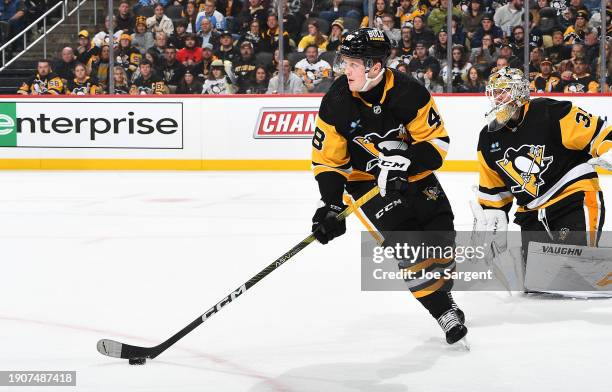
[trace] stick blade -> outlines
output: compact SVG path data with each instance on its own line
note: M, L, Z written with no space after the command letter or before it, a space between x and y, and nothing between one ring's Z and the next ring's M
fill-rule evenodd
M97 351L103 355L118 358L122 358L121 354L122 352L122 348L123 344L119 342L113 340L107 339L102 339L97 342Z

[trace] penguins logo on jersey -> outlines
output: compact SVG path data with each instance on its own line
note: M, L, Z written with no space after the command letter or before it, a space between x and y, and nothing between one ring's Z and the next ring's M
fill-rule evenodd
M538 197L540 186L545 183L541 176L546 171L553 160L552 156L545 157L545 145L523 145L517 149L510 147L504 153L504 158L496 161L497 165L510 177L513 179L516 185L511 187L511 191L514 193L526 192L533 197Z
M379 152L383 149L400 149L404 150L408 148L408 144L406 142L408 136L406 130L403 125L400 124L400 126L390 130L382 136L375 132L367 134L363 136L354 137L353 140L370 154L374 157L366 164L366 171L368 172L372 169L378 166L378 162Z
M81 85L83 86L76 87L71 90L72 94L79 95L86 95L88 94L89 86L87 85Z

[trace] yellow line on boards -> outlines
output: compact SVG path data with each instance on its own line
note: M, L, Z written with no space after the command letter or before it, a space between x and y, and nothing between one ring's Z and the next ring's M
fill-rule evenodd
M195 170L218 171L305 171L310 170L311 162L306 160L192 160L170 159L46 159L0 159L0 170ZM463 172L478 172L478 161L463 160L447 160L440 171ZM598 169L599 174L612 174L611 172Z

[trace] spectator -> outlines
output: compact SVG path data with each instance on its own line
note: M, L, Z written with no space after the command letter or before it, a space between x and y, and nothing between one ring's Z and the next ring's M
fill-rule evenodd
M383 14L389 14L392 12L390 7L388 5L386 0L375 0L374 16L374 20L372 25L376 27L383 25ZM369 16L366 14L362 19L360 27L369 27Z
M427 13L428 9L427 5L419 0L400 0L399 5L396 10L395 17L399 19L399 24L402 26L413 21L415 17L424 15Z
M233 37L229 31L222 31L220 38L220 47L214 52L215 56L223 61L228 61L233 62L238 58L239 54L234 47L233 42Z
M110 41L109 36L110 26L111 22L109 22L109 18L105 18L105 26L104 30L100 31L93 38L93 44L101 48L104 45L110 45ZM113 33L113 45L117 45L120 37L123 32L124 31L116 29L116 20L114 16L112 17Z
M216 10L216 0L205 0L204 7L204 11L198 13L196 20L196 25L200 26L203 18L208 19L211 23L215 30L220 31L226 30L226 22L225 18L222 13Z
M440 66L438 61L432 56L428 56L427 51L426 45L422 42L417 42L415 46L415 56L412 57L408 66L409 70L413 75L416 78L421 81L423 81L423 75L427 67L431 67L434 73L434 74L438 74L440 70Z
M255 72L256 66L255 62L253 44L249 41L243 41L240 47L240 54L238 58L233 61L233 67L232 72L235 77L235 84L237 85L239 93L244 93L250 80L252 80Z
M93 44L89 38L89 32L86 30L80 30L78 37L78 45L76 51L77 61L81 63L85 64L88 69L91 70L92 63L99 54L99 48Z
M440 62L446 60L447 56L447 46L448 36L446 28L442 28L437 35L437 39L434 45L431 46L428 51L430 56L434 57Z
M89 76L88 77L86 66L80 63L76 63L74 70L74 77L67 81L65 90L65 94L70 95L94 95L99 94L99 86L97 80Z
M560 17L558 18L560 30L565 31L568 27L572 26L575 21L576 17L577 10L575 8L571 7L564 7ZM556 9L559 10L559 6L555 6Z
M140 62L139 69L139 76L130 84L130 95L159 95L168 93L168 89L163 80L153 72L153 65L149 60L144 59Z
M260 50L260 42L262 38L262 34L259 23L256 19L251 21L249 25L249 30L244 34L242 36L239 41L240 46L244 42L250 42L252 45L255 53L258 53Z
M513 27L511 35L508 41L510 42L513 53L519 60L522 64L524 57L524 31L523 26L518 26Z
M210 73L203 86L202 94L222 95L233 94L234 92L234 87L225 72L224 62L221 60L214 60L211 65L211 69Z
M181 63L187 67L191 67L198 63L202 60L202 54L203 48L196 46L196 38L195 34L191 33L186 35L185 42L185 47L177 52L177 60ZM212 45L206 43L206 47L210 46L210 49L212 49Z
M399 42L400 56L413 56L413 48L412 31L409 27L405 26L401 28L401 41Z
M268 87L269 80L267 71L264 66L258 66L254 72L254 76L247 84L244 93L249 94L266 94Z
M472 68L472 64L466 61L466 57L464 47L460 45L454 45L452 49L452 64L451 75L453 88L453 92L457 92L465 80L467 80L467 74L470 68ZM440 75L443 80L446 80L448 71L447 63L446 65L445 63L441 70Z
M436 38L433 32L425 25L424 18L421 16L414 16L413 21L412 38L414 42L423 42L427 49L435 42Z
M26 27L26 6L23 0L4 0L0 2L0 21L8 23L9 27L8 32L8 37L0 37L0 43L4 43L14 37ZM23 50L23 40L17 39L13 44L13 49L17 51Z
M103 45L100 49L100 53L96 61L92 65L92 70L90 74L97 79L99 84L102 89L106 89L108 84L109 76L109 64L110 50L108 45Z
M559 30L555 30L552 35L552 46L545 48L545 56L549 58L552 62L554 66L558 64L563 60L568 60L571 56L571 48L565 45L563 38L563 33Z
M531 82L540 71L540 64L543 58L543 50L538 47L531 47L530 55L529 70L529 79Z
M202 49L202 60L197 64L199 68L198 78L203 82L207 79L210 73L211 67L212 62L217 59L213 54L212 47L209 43Z
M146 25L148 30L155 34L159 32L164 32L168 36L172 35L174 31L174 28L172 20L164 14L164 7L161 3L157 3L154 8L154 15L146 19Z
M119 95L124 95L129 94L129 90L130 88L129 84L129 80L126 73L124 68L120 66L114 66L113 69L114 90L114 94ZM107 90L103 90L103 93L111 93Z
M315 20L310 20L308 23L308 34L303 37L300 41L298 45L298 51L302 53L307 46L314 45L318 47L320 51L325 51L328 43L327 36L323 35L320 30L319 23Z
M496 61L493 67L490 72L491 73L493 73L502 68L510 66L508 58L504 56L499 56Z
M502 44L502 45L499 50L498 56L504 57L508 60L509 64L510 67L515 68L521 68L523 63L522 62L514 53L515 53L515 51L512 45L508 44Z
M460 17L456 15L452 15L451 22L451 43L457 45L461 45L465 47L470 46L467 37L466 33L463 31L463 27L461 25L461 21Z
M395 46L392 46L391 49L389 57L387 58L386 65L389 68L396 69L397 65L404 60L403 59L403 58L399 56L399 47Z
M134 17L130 14L130 5L129 1L125 0L121 0L118 7L118 11L116 17L115 15L116 20L116 24L117 28L123 31L124 33L129 34L133 34L133 29L135 25L135 21Z
M554 68L552 62L549 58L544 58L540 63L540 72L536 74L533 80L530 84L530 89L532 92L536 92L540 93L545 92L558 92L562 91L562 88L560 76L558 73L554 72Z
M173 35L168 38L168 46L172 45L174 47L178 50L183 48L185 46L184 41L187 33L186 30L186 25L184 21L178 21L175 25L175 31Z
M427 21L427 25L436 35L444 25L446 27L446 22L449 0L440 0L440 6L433 9L429 14ZM452 15L456 15L459 19L461 17L462 13L458 8L452 6Z
M146 18L143 16L137 16L136 19L135 32L131 35L132 39L132 46L137 49L142 55L152 47L155 43L154 35L146 29Z
M248 28L250 22L255 19L259 21L261 27L266 23L266 19L268 14L262 5L262 0L248 0L249 7L244 6L242 11L238 17L238 21L241 31L246 31Z
M295 66L295 74L302 79L308 92L314 92L315 86L322 82L326 79L330 79L332 71L330 64L324 60L319 59L318 48L316 45L308 45L305 50L305 58L297 62Z
M434 73L435 69L430 66L428 68L427 66L423 75L423 83L427 90L431 93L440 93L444 92L443 82L438 75Z
M395 20L393 16L388 13L384 13L382 20L382 29L392 43L398 43L401 39L401 30L395 27Z
M168 36L163 32L157 32L155 35L155 44L146 52L149 53L154 57L156 62L159 59L163 57L168 40Z
M73 49L69 47L64 47L61 52L61 58L57 61L53 67L54 73L58 75L62 79L64 84L66 84L66 81L71 80L74 76L74 68L78 62L74 53Z
M38 60L37 69L37 73L21 85L16 94L25 95L58 95L63 93L64 86L60 77L51 71L50 61L46 59Z
M142 56L139 50L131 46L131 36L128 34L123 34L120 38L120 43L115 54L116 58L116 63L124 68L127 74L130 75L137 69Z
M267 18L267 30L263 32L261 41L260 46L260 50L266 52L271 53L278 48L278 44L280 31L278 23L278 17L274 14L270 14ZM288 48L289 34L285 31L283 35L285 42L285 48Z
M584 41L585 57L585 61L589 64L591 69L595 69L596 64L599 56L599 49L598 30L593 27L587 27L584 31Z
M568 27L567 28L564 33L564 43L569 44L580 43L584 41L585 35L585 31L588 26L588 11L582 9L577 11L577 12L574 24Z
M537 0L535 6L536 7L530 7L529 14L530 12L530 20L532 21L532 25L530 25L530 28L533 28L535 26L539 26L540 22L540 11L543 9L548 8L550 7L549 2L550 4L549 0Z
M485 92L485 84L481 77L480 73L476 67L471 67L468 72L466 81L459 87L458 92L465 93L481 93Z
M471 43L471 47L477 47L482 46L482 38L484 34L488 34L492 36L494 45L498 46L502 44L502 40L504 35L502 31L499 27L495 25L493 20L490 15L484 14L481 20L481 26L474 34Z
M176 94L201 94L203 85L195 76L191 69L187 68L176 90Z
M218 32L213 30L213 26L211 20L206 18L203 18L200 23L199 37L201 42L202 47L207 44L211 44L216 51L220 46L221 34Z
M481 75L484 75L489 68L493 64L496 53L495 49L492 43L492 36L486 33L482 39L482 46L478 48L473 48L470 55L469 62L473 64L473 66L477 68Z
M397 65L396 70L399 72L407 74L410 74L410 72L407 64L402 62L398 64Z
M326 9L319 13L319 17L324 19L331 23L332 21L342 17L355 18L353 19L359 20L361 17L361 13L360 9L361 5L361 2L352 2L348 0L331 0L331 4L327 5ZM330 1L325 1L326 5Z
M291 66L289 60L283 60L282 70L284 78L284 83L283 94L299 94L307 92L301 79L295 73L291 72ZM267 94L274 94L279 93L279 78L278 74L270 79L268 87Z
M344 25L342 19L337 19L332 23L330 37L329 35L328 40L327 51L331 51L333 52L337 51L339 47L343 40Z
M586 62L583 57L579 57L574 60L574 71L570 78L566 78L562 83L563 91L567 93L597 93L599 89L599 84L595 79L588 71L589 66Z
M494 16L494 21L497 26L503 31L505 35L510 35L512 28L518 25L522 25L522 20L524 0L510 0L508 3L496 9Z
M186 26L186 33L197 33L200 27L197 23L198 10L197 12L195 1L189 0L185 7L184 14Z
M185 66L176 60L176 55L177 51L174 46L169 46L165 48L163 60L161 64L161 74L165 84L168 86L170 93L174 93L183 77L186 70Z
M469 40L471 41L475 33L481 25L481 21L483 17L483 5L482 0L470 0L467 12L462 17L462 25L466 33Z

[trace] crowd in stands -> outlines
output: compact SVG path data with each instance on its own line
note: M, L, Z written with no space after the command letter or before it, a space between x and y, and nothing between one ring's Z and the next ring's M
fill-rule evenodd
M107 94L111 77L117 94L213 94L308 93L326 92L336 76L332 67L337 49L346 35L360 26L368 26L367 0L131 0L119 2L114 19L98 30L82 30L75 39L74 47L65 47L57 60L40 60L36 74L19 89L20 94ZM495 68L507 65L523 69L525 51L523 22L524 0L440 0L376 0L373 25L386 33L394 45L386 66L413 75L433 93L446 91L445 78L450 74L453 92L484 92L484 81ZM602 16L599 11L600 0L533 0L529 10L528 64L532 91L540 92L600 92L600 62L605 60L606 80L604 91L610 91L612 31L611 27L612 0L608 0L607 13ZM279 1L282 6L284 62L279 63ZM599 56L602 18L606 18L606 51L604 60ZM453 6L450 30L446 25L448 5ZM112 70L109 65L110 48L113 44L115 62ZM447 45L451 45L451 67L447 59ZM283 75L284 85L281 90L279 72ZM110 22L114 32L110 38Z
M0 46L4 45L5 43L25 29L28 25L32 23L61 0L0 0ZM10 52L23 50L23 41L17 40L10 48ZM34 34L39 34L36 29ZM59 13L53 16L59 17Z

